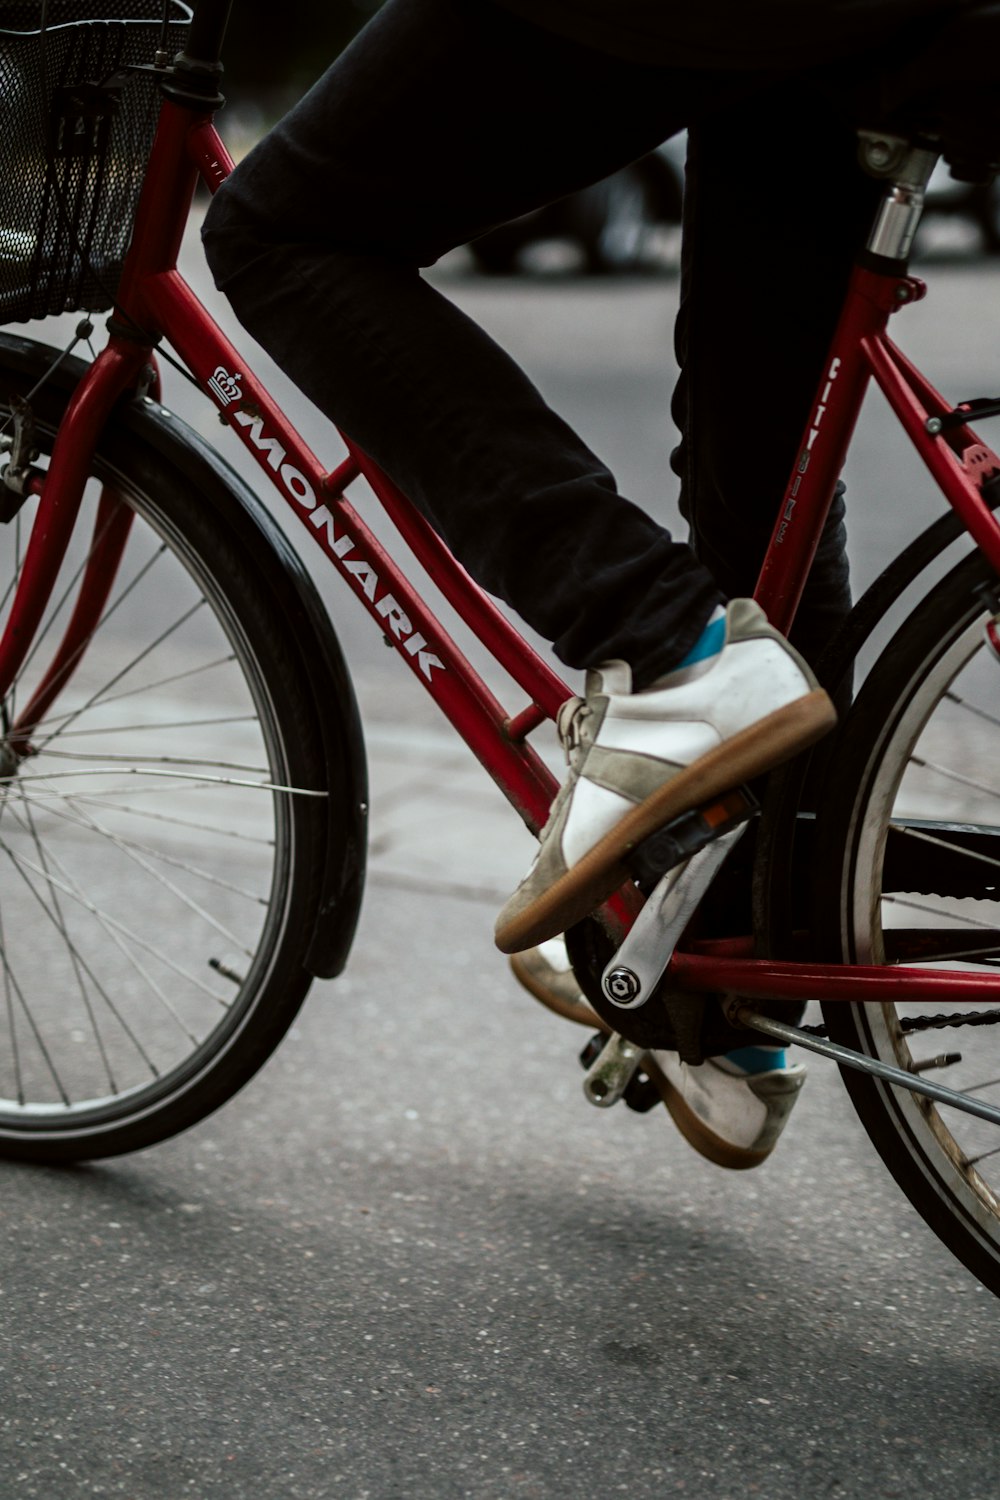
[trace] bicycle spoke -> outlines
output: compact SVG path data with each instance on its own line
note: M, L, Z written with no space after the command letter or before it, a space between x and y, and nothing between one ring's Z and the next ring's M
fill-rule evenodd
M943 695L944 700L960 707L972 715L992 725L1000 727L1000 718L986 710L974 704L951 689Z
M12 988L55 1086L64 1104L69 1107L71 1101L53 1061L48 1048L38 1029L32 1013L7 957L8 952L2 916L0 916L0 953L2 953L5 976ZM19 1102L24 1103L23 1084L19 1083Z
M101 692L123 679L154 651L186 624L204 605L204 599L200 598L159 635L125 665L112 675L102 687ZM74 660L89 647L130 590L126 591L107 611L93 631L81 644L74 655ZM91 709L99 694L95 693L69 716L58 732L64 732L67 724ZM44 750L55 735L51 735L34 748ZM143 575L152 564L143 570Z
M148 1070L150 1077L154 1079L160 1076L160 1071L120 1010L97 979L90 966L81 956L80 961L85 973L94 985L96 991ZM190 1043L196 1044L198 1040L186 1027L167 997L155 980L128 951L118 936L109 930L108 936L117 947L125 961L152 993L164 1010L172 1019ZM19 871L35 898L51 918L44 901L23 871ZM111 1090L113 1094L119 1092L118 1086L111 1080ZM94 1021L96 1034L101 1037L95 1017ZM102 1055L104 1051L103 1041L98 1040ZM65 1103L71 1102L66 1094Z
M204 822L185 819L138 807L133 804L125 805L109 802L99 795L80 794L66 799L76 805L105 808L128 813L130 817L141 818L212 836L269 848L274 848L274 839L246 834L238 830ZM178 788L178 792L203 790L198 787Z
M154 882L173 895L193 913L210 926L224 938L249 956L253 957L253 950L207 911L201 904L196 902L180 889L177 884L155 869L151 862L135 849L130 847L109 829L92 819L77 820L76 826L85 828L109 842L111 846L119 849L127 860L147 873Z
M46 619L40 625L32 645L26 656L21 669L22 677L29 668L49 631L54 629L55 622L71 596L113 523L113 517L109 516L100 532L94 535L89 549L68 581L62 593L56 602L50 605ZM80 650L85 649L86 641L78 649L77 658ZM67 671L72 662L67 664Z
M16 590L17 585L20 578L22 561L21 513L20 510L14 519L13 533L15 540L14 546L15 556L10 580L0 599L0 613L5 611Z
M95 989L149 1070L152 1077L158 1076L159 1071L119 1008L109 995L83 956L74 948L85 973L94 985ZM187 1030L157 983L128 951L118 934L107 927L107 933L132 969L148 986L167 1012L185 1031L189 1040L196 1040ZM19 874L38 903L52 920L52 915L42 897L24 870L14 863ZM68 883L62 885L62 889L75 896L82 904L87 905L75 883L70 880L60 861L54 861L59 873ZM54 896L58 882L47 873L44 880ZM86 908L96 915L102 926L106 926L100 913L89 904Z
M179 869L206 883L260 905L266 904L265 898L258 893L221 878L189 862L170 855L165 850L114 834L103 828L84 814L74 817L68 812L46 803L46 812L65 821L72 826L99 831L116 846L126 850L136 851L155 860ZM66 808L79 812L76 799L66 799ZM191 823L185 826L204 831L203 825Z
M963 1091L969 1093L982 1092L990 1088L1000 1085L1000 1076L979 1084L967 1084L963 1085Z
M174 962L168 955L140 936L126 925L100 909L77 889L61 880L57 881L51 874L47 881L61 890L94 916L110 933L115 932L153 957L178 976L224 1008L229 1004L226 998L216 993L206 984ZM0 839L0 849L20 867L24 867L36 874L42 873L31 861Z
M19 510L15 520L14 532L15 540L15 564L11 579L0 604L0 611L6 611L8 602L13 596L20 580L23 560L22 550L21 514ZM10 686L9 695L9 702L6 706L8 719L4 726L6 730L16 717L16 709L18 680L16 676Z
M973 959L980 963L990 964L998 961L994 955L1000 955L1000 932L995 927L991 929L995 941L983 946L953 946L941 940L932 943L933 931L928 929L903 930L892 928L885 929L884 936L886 962L899 965L908 963L923 966L938 963ZM963 928L944 929L952 934L965 933Z
M199 786L232 786L258 791L279 792L299 797L325 798L327 793L321 790L289 786L267 781L251 781L234 777L212 776L205 774L197 775L179 770L158 770L152 765L143 765L141 769L135 768L136 776L196 782ZM87 769L53 771L49 773L18 773L18 783L40 782L75 777L92 777L105 771L109 774L122 774L122 766L114 764L102 765ZM104 797L114 792L126 795L126 787L101 790ZM237 765L234 769L245 769Z
M50 885L52 896L52 913L42 901L42 908L52 919L70 956L81 999L90 1024L111 1092L116 1093L117 1087L112 1069L83 978L83 966L80 955L70 936L60 905L57 891ZM45 877L48 883L47 861L45 851L39 836L30 804L27 799L21 799L37 856L46 872Z
M888 824L890 830L912 839L931 844L953 854L958 854L1000 869L1000 858L989 855L980 850L971 849L943 838L939 835L933 835L922 829L917 829L900 821L893 821Z
M965 1158L964 1165L966 1169L977 1167L986 1160L1000 1153L1000 1146L996 1146L975 1156Z
M938 917L956 915L956 920L960 920L957 915L948 912L943 908L916 901L911 898L887 893L882 893L882 903L919 911ZM977 928L985 929L992 932L996 931L995 923L976 918L963 912L960 918L961 922Z
M188 730L239 724L252 724L256 722L254 715L243 714L207 719L197 719L143 723L115 724L109 726L76 729L58 732L60 741L71 738L102 736L111 737L124 733L130 733L184 729ZM74 754L66 751L49 751L50 754Z
M1000 791L996 788L937 763L925 759L916 755L910 755L909 764L938 774L945 779L973 790L985 793L990 797L1000 802Z
M4 940L2 907L0 907L0 960L3 966L4 993L8 1032L10 1037L11 1049L18 1103L23 1105L25 1101L25 1092L14 1012L14 998L12 992L12 976L8 961L6 944Z
M99 696L91 702L90 707L94 709L129 698L175 686L180 683L213 670L234 664L235 656L229 655L152 681L128 688L120 692ZM48 715L33 727L43 730L56 726L54 733L61 733L61 726L75 715L76 710L56 715Z
M266 775L266 767L234 761L220 761L217 757L208 758L204 756L141 755L133 753L108 752L103 754L92 754L85 751L67 750L47 750L46 760L61 760L94 764L108 770L116 770L122 765L145 768L149 766L198 766L208 764L224 770L235 771L262 777ZM32 779L32 773L28 772L22 779L27 780ZM65 773L56 770L51 773L54 777Z

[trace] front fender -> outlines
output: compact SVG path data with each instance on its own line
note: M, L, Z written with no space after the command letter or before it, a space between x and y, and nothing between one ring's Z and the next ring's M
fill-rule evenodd
M362 731L354 690L338 637L313 582L294 547L253 490L201 436L157 402L144 398L122 401L112 420L134 441L145 446L213 508L253 561L294 633L308 678L323 746L329 795L323 885L307 961L310 971L318 977L335 977L346 965L359 915L366 867L368 805L367 770ZM52 371L52 348L2 331L0 335L0 382L6 372L33 387L48 372L47 383L68 394L88 368L85 362L69 356Z

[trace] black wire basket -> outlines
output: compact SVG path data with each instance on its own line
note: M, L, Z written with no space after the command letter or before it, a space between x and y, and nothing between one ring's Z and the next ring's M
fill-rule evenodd
M106 15L95 19L93 0L48 0L42 30L42 0L0 0L0 323L18 322L68 311L99 311L112 306L155 128L161 96L147 73L129 71L139 65L151 65L159 49L172 55L183 47L191 11L179 0L106 0Z

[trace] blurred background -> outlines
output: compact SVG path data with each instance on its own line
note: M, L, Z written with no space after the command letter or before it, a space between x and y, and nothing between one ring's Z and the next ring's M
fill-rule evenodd
M671 274L678 270L685 141L679 136L646 157L582 193L498 229L474 242L464 260L466 269L492 276ZM261 0L241 0L226 44L228 109L222 126L230 148L240 155L295 102L378 9L382 0L298 0L295 26L274 27L273 8ZM1000 189L955 183L941 167L931 183L931 211L922 227L918 253L935 258L1000 254ZM260 36L267 35L267 47L260 46Z
M248 120L256 116L263 124L275 120L317 77L379 7L382 0L298 0L294 8L294 24L275 25L274 6L262 0L239 0L227 35L225 57L231 80L227 93L232 107ZM266 46L261 45L261 36L266 37Z
M582 1493L848 1499L926 1493L938 1500L997 1500L999 1355L988 1300L902 1202L845 1106L836 1072L817 1062L779 1163L760 1173L709 1173L658 1113L592 1110L582 1102L577 1032L529 1000L491 947L493 915L530 859L533 841L317 549L305 557L334 616L362 707L372 787L368 894L349 973L317 989L268 1069L210 1122L151 1152L66 1172L3 1167L1 1209L11 1250L2 1267L5 1415L0 1424L0 1495L5 1499L255 1500L430 1495L442 1500L577 1500ZM509 351L616 475L623 492L683 536L670 460L682 140L604 185L447 257L430 278ZM942 180L924 240L931 295L895 320L905 352L955 401L996 390L996 200ZM282 11L239 0L226 54L229 102L219 127L238 154L306 88L377 7L376 0L296 0ZM942 506L921 464L877 395L864 411L847 472L852 567L858 592ZM245 338L210 284L194 214L181 269L320 459L333 468L344 452L331 426ZM255 460L200 392L166 365L164 401L270 501ZM360 485L350 497L397 558L403 550ZM80 319L71 314L20 331L64 346ZM511 712L524 702L478 654L476 664ZM432 589L417 583L464 648L474 648ZM276 504L297 545L301 522Z

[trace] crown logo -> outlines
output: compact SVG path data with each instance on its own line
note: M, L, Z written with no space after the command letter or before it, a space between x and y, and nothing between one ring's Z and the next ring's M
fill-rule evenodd
M233 375L226 371L225 367L218 366L208 381L208 387L222 406L226 407L242 398L242 391L238 382L244 377L239 373Z

